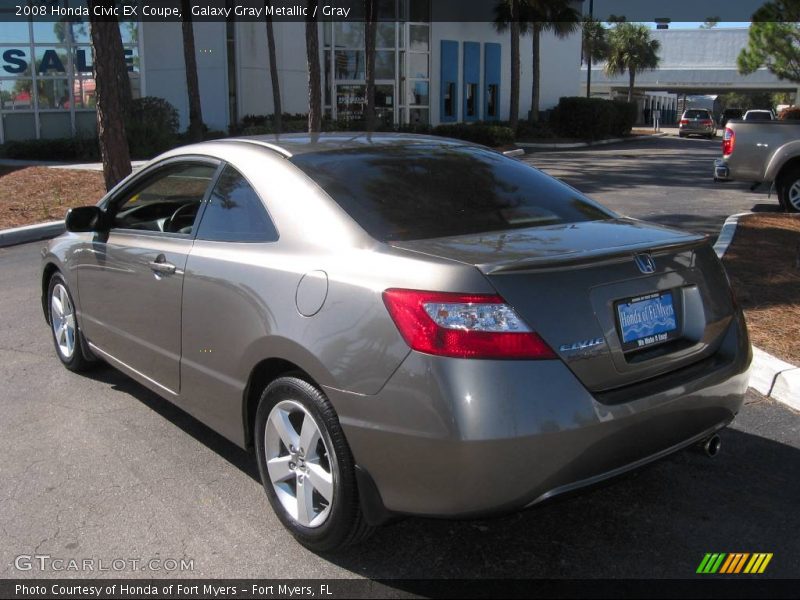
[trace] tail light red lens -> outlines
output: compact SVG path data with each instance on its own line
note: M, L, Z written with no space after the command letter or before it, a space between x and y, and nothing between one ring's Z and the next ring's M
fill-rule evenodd
M681 119L680 122L681 125L687 125L689 124L689 120L687 119Z
M712 121L710 120L703 120L702 123L704 126L708 126L712 125Z
M497 295L448 293L401 289L390 289L383 292L384 302L402 337L413 350L434 355L461 358L488 359L553 359L557 357L550 347L534 332L529 328L503 298Z
M735 144L735 133L730 127L726 127L724 132L722 144L722 150L723 156L728 156L733 152Z

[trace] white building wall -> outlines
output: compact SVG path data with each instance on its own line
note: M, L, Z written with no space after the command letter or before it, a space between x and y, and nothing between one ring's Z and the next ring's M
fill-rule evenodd
M540 109L547 109L556 106L560 97L580 95L581 33L577 32L561 40L551 33L546 33L542 35L540 46L541 58ZM530 82L527 89L521 94L523 98L530 95ZM526 63L530 65L530 60Z
M189 110L183 47L182 29L180 23L164 22L141 23L142 48L145 56L144 74L146 95L162 97L175 106L179 113L181 130L188 127ZM226 24L218 22L199 22L194 24L195 42L203 120L210 129L226 130L228 126Z
M147 94L165 98L179 109L182 129L188 127L188 103L180 23L146 23L143 27L143 46L145 54L145 82ZM272 89L267 51L265 23L237 22L237 100L239 117L273 113ZM228 129L228 85L225 23L194 23L204 122L212 129ZM498 34L490 22L432 22L431 27L431 44L430 115L433 126L440 122L440 49L442 40L501 43L501 62L500 120L508 120L511 63L509 33ZM580 88L580 34L575 34L563 40L545 32L541 39L541 75L540 110L556 106L559 97L579 95ZM283 110L289 113L306 113L308 105L307 70L305 48L305 23L275 23L276 48ZM520 118L526 118L530 109L532 75L531 36L521 38ZM459 120L463 107L463 46L459 53ZM323 36L320 28L320 63L324 81ZM483 46L481 52L481 90L485 93L483 56Z
M237 35L239 42L238 62L239 68L238 74L239 86L238 108L240 116L270 114L274 111L272 87L267 50L266 24L244 22L238 24ZM308 79L306 57L305 34L305 24L301 22L287 22L274 24L279 81L283 113L306 113L308 109ZM320 64L323 74L325 69L322 63L323 38L321 27L319 34L320 46Z

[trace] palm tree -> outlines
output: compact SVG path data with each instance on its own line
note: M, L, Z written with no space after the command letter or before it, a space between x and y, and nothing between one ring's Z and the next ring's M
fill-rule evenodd
M278 74L273 19L268 9L266 12L266 30L270 69L273 98L273 117L275 133L282 133L282 107L280 91L280 84ZM270 8L270 0L265 0L265 8Z
M501 0L494 6L495 18L495 28L500 34L510 29L511 63L509 125L512 130L516 131L518 125L519 111L520 65L520 53L519 46L524 22L521 18L521 14L526 7L528 0ZM525 32L528 27L524 26Z
M609 47L608 46L607 31L600 21L596 20L590 16L586 16L583 23L582 40L582 59L587 65L587 97L591 96L591 74L592 66L607 59Z
M627 71L629 76L628 102L632 102L635 79L637 73L657 68L660 61L658 54L661 44L656 40L651 40L649 30L646 25L624 22L617 22L609 35L609 54L605 70L608 75L621 75Z
M309 103L308 126L310 133L316 133L321 131L321 117L322 113L321 92L318 30L317 21L313 16L317 0L307 0L307 14L305 24L306 44L309 84Z
M530 118L532 122L538 121L539 115L540 93L540 40L542 32L552 32L557 38L564 38L576 31L581 21L580 12L571 6L569 0L527 0L526 18L530 20L529 28L532 33L532 100Z
M197 142L202 141L204 126L203 122L195 48L195 41L189 0L182 0L182 26L184 57L189 106L189 137L191 141Z
M94 17L94 5L102 6L102 0L90 0L90 12L91 36L94 53L94 74L96 89L97 127L106 188L110 189L132 172L125 126L125 93L120 84L123 74L127 87L131 90L125 63L118 60L124 54L118 20L114 17ZM125 71L120 73L121 63Z

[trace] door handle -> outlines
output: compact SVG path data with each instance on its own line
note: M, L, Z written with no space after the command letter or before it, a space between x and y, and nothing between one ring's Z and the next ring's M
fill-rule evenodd
M171 274L175 273L176 269L175 265L166 261L166 258L164 254L160 254L154 261L150 261L148 264L151 269L156 272L164 274Z

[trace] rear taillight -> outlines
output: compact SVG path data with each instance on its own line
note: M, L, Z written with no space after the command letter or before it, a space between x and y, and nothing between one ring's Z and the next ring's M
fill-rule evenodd
M687 119L681 119L680 122L681 125L687 125L689 124L689 120Z
M383 292L384 303L404 340L413 350L434 355L461 358L488 359L555 359L555 355L548 345L528 327L510 306L499 295L448 293L401 289L390 289Z
M712 125L712 121L710 120L703 120L701 125L708 126Z
M722 144L722 152L723 156L728 156L733 152L735 144L735 133L730 127L726 127L724 132Z

